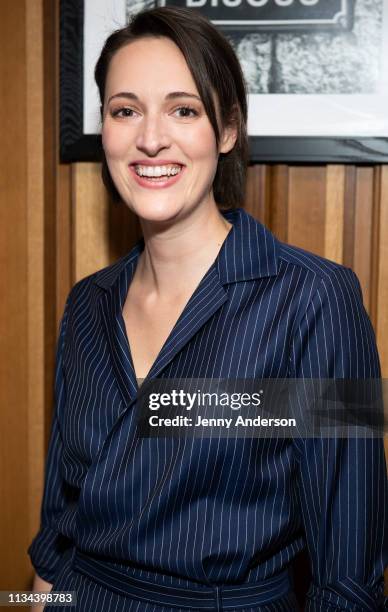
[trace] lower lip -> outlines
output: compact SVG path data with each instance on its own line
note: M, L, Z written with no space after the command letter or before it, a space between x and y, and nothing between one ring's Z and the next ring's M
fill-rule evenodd
M156 181L149 180L143 176L139 176L136 172L133 166L128 166L133 175L136 181L140 186L151 189L161 189L169 187L175 184L180 178L186 168L182 167L180 172L177 174L168 178Z

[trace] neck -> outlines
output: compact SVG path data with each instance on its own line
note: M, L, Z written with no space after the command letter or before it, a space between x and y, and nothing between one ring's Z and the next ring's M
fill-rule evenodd
M144 249L139 259L136 273L137 279L146 293L155 293L161 297L184 293L194 284L198 283L215 259L232 225L223 217L215 204L200 207L186 216L163 229L145 221L141 221L145 244Z

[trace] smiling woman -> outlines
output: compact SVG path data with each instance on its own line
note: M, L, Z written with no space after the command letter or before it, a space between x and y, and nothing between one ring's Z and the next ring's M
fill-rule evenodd
M212 128L211 138L217 148L221 142L221 129L232 128L237 141L228 149L228 142L223 144L225 151L220 150L217 159L217 170L213 184L214 200L223 206L239 206L244 198L245 179L248 160L247 119L247 101L245 84L241 68L233 50L226 39L205 19L192 11L165 9L159 16L157 25L152 19L153 11L144 11L133 20L130 26L113 34L107 41L96 66L95 75L101 99L104 129L107 108L112 96L120 94L121 103L114 107L121 117L139 118L129 103L146 104L147 100L139 100L139 92L128 89L111 90L113 76L119 79L117 86L129 83L123 63L116 58L115 64L121 66L121 74L113 75L112 66L116 55L120 53L126 63L136 58L131 64L131 71L138 88L140 83L145 96L153 99L149 109L144 109L146 116L155 111L156 103L155 96L159 93L159 106L164 103L172 118L176 117L185 122L199 115L198 131L202 127ZM103 165L103 179L114 200L119 201L121 197L104 160ZM174 83L186 84L186 87L173 87ZM136 42L137 48L130 49L130 42Z
M300 551L308 550L312 576L305 609L311 612L350 610L354 612L377 611L383 607L383 570L388 558L385 535L388 491L381 438L284 438L277 424L261 423L268 433L256 436L259 425L253 418L246 436L141 436L137 408L141 403L140 381L218 379L315 378L379 378L380 370L373 329L362 303L359 281L350 269L278 241L268 229L242 209L247 161L247 103L241 68L229 43L204 17L182 8L156 8L139 13L127 27L112 34L105 43L95 72L101 98L104 180L112 195L138 215L144 238L120 261L79 281L69 294L60 329L56 369L56 403L47 464L41 528L28 550L37 573L37 587L76 592L75 612L179 612L185 610L280 612L300 610L293 582L293 561ZM191 418L178 415L167 426L190 429ZM204 408L202 425L213 426ZM63 608L48 605L46 612Z
M229 153L234 147L237 137L237 128L233 125L220 128L219 144L218 148L213 128L206 113L194 80L183 55L174 42L165 37L155 38L146 37L129 43L117 51L111 60L105 86L103 109L102 141L110 176L123 201L144 221L160 221L198 210L198 205L215 208L215 202L211 187L216 173L219 155ZM160 190L156 203L154 189ZM144 155L143 159L138 159L139 153Z

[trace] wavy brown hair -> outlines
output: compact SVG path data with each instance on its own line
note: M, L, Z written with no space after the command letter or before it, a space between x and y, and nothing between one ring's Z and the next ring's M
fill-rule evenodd
M185 58L214 131L217 147L220 140L220 134L213 94L215 93L218 99L222 126L236 125L238 134L236 144L229 153L219 155L218 164L213 186L214 200L223 208L231 208L241 206L244 200L246 172L248 162L247 103L246 87L240 63L229 41L203 16L198 12L184 8L170 7L160 7L146 10L136 14L127 26L112 33L106 41L95 68L95 78L99 92L102 107L104 103L106 79L111 59L119 49L136 40L146 37L167 37L175 43ZM105 185L114 201L120 201L120 196L110 175L105 157L103 154L102 177Z

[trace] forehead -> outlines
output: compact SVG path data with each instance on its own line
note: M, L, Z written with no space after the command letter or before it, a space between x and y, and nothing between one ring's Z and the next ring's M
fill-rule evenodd
M118 50L111 60L108 71L106 83L106 95L114 95L115 89L141 92L152 95L168 93L168 91L179 90L189 91L198 95L198 91L183 54L174 42L165 37L145 37L130 43Z

